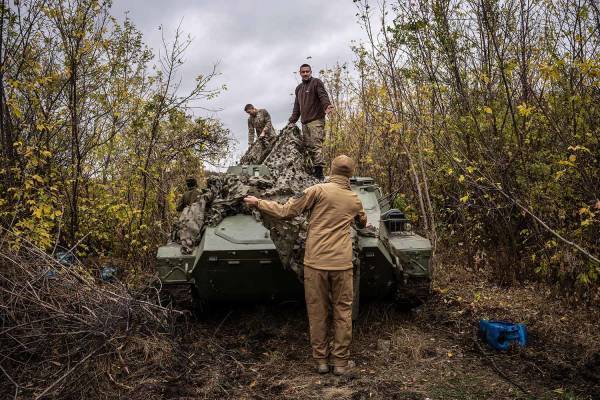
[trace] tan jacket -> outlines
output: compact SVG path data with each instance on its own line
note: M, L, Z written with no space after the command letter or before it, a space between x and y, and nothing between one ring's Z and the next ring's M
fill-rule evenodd
M304 262L305 266L322 270L344 270L352 268L352 243L350 231L350 224L356 220L358 226L362 228L366 225L367 219L361 202L357 195L351 190L348 177L339 175L333 175L328 182L315 185L305 189L302 196L292 198L283 205L273 201L259 200L258 207L260 211L277 218L292 218L307 210L310 211L307 239L305 249Z

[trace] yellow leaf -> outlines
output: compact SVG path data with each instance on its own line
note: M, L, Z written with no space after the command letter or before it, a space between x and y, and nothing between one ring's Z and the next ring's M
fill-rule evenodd
M401 124L397 123L393 123L395 124L391 124L390 129L393 132L399 132L401 128Z
M526 103L523 103L517 106L518 112L521 116L527 117L528 116L534 111L534 107L528 107Z
M586 214L591 215L591 213L589 207L583 207L579 209L579 214L582 215Z
M464 182L465 180L465 179L464 175L460 175L458 179L460 183L461 182Z
M45 182L44 181L42 177L38 175L33 175L32 178L33 179L38 182L41 183Z
M573 163L575 162L577 158L576 155L573 154L569 156L569 161L573 162Z
M469 195L467 194L459 199L461 201L459 202L466 203L469 199Z
M588 152L586 153L592 154L592 153L587 147L579 145L575 145L577 146L570 146L569 145L568 150L575 151L581 151Z
M484 106L483 109L484 112L488 114L492 114L493 110L488 106Z
M586 220L581 221L581 226L586 227L584 226L589 226L591 224L591 220L590 219L586 219Z
M560 160L559 159L558 164L566 166L574 167L575 165L571 162L567 160Z

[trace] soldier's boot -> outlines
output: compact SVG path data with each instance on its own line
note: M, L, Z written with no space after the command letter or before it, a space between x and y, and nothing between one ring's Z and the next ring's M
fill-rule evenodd
M316 371L320 374L325 374L329 372L329 366L327 362L325 361L318 361L316 367Z
M332 371L334 375L339 376L350 378L354 378L358 377L356 371L348 366L333 366L333 371Z
M313 173L313 174L319 181L323 181L324 180L323 167L324 166L316 165L318 166L314 166Z

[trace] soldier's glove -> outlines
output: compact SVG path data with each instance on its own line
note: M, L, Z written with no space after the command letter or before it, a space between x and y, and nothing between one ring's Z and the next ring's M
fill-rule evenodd
M294 123L290 122L286 125L286 128L289 128L287 129L295 127L297 125Z

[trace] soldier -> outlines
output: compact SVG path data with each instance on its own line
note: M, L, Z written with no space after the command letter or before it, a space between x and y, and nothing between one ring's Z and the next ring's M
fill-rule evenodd
M197 184L196 178L192 176L186 178L186 184L188 189L183 195L180 199L177 205L176 210L181 213L185 208L195 202L199 197L202 193Z
M256 136L260 139L271 137L275 136L275 131L272 125L271 118L267 110L255 108L252 104L248 104L244 107L244 111L249 115L248 122L248 144L249 148L254 142L255 138L255 130L256 132Z
M354 220L360 228L366 227L367 219L361 201L351 189L349 179L353 172L354 164L350 158L341 154L333 160L331 167L331 175L326 183L317 184L305 189L301 196L292 198L284 205L250 196L243 199L246 204L276 218L292 218L306 211L310 212L304 259L304 287L310 330L310 339L318 373L329 373L329 364L333 364L333 373L337 375L346 375L349 356L349 348L352 336L353 266L353 257L350 225ZM333 346L330 354L328 335L328 315L330 307L333 312L333 323L334 327Z
M299 71L303 82L299 84L295 90L295 100L292 114L289 120L288 126L292 126L296 124L297 120L301 117L303 140L310 154L314 168L313 173L316 178L322 181L324 179L323 170L324 161L322 155L322 147L324 139L324 132L325 116L332 112L334 108L330 101L326 90L322 81L317 78L313 78L310 65L306 64L302 64Z

